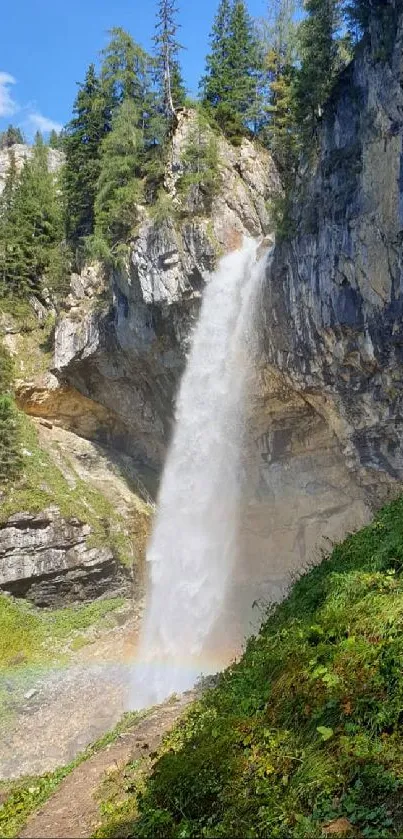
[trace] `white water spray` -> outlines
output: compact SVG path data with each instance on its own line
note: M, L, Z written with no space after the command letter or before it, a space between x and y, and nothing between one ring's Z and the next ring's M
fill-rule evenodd
M156 523L147 558L150 574L150 591L134 677L132 703L133 707L142 707L161 701L173 692L180 692L191 687L199 675L214 672L226 664L233 653L234 639L228 626L223 638L222 616L237 555L242 449L245 407L256 291L262 271L262 263L257 263L257 244L248 239L241 250L224 258L206 288L199 321L195 330L190 354L177 401L176 426L161 485Z

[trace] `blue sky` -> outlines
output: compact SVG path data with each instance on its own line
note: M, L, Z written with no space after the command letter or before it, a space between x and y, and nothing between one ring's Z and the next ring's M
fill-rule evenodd
M107 30L114 26L121 26L129 30L135 39L148 49L153 31L156 0L15 0L4 4L0 37L0 131L11 122L21 127L30 139L38 128L44 131L61 126L69 119L78 81L82 81L87 67L93 61L97 61L98 54L107 41ZM180 0L181 43L187 48L181 56L186 82L190 92L195 93L203 70L210 29L219 0ZM248 0L251 15L264 16L267 6L267 0Z

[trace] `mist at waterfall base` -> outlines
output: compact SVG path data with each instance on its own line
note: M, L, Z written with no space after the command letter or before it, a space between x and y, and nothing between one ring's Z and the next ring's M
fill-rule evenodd
M200 676L214 673L226 666L240 647L238 618L227 607L230 597L233 571L237 561L239 517L242 480L242 452L245 424L245 411L254 340L254 317L258 289L263 274L264 258L258 260L258 243L246 239L241 250L224 257L206 286L199 319L193 334L191 349L176 404L176 425L161 484L156 521L147 556L149 579L148 601L131 686L130 705L132 709L149 706L192 687Z

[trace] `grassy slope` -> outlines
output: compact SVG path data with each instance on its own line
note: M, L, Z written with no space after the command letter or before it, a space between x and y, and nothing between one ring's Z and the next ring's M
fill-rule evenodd
M107 615L124 605L125 600L118 598L113 598L97 601L90 604L56 610L36 609L29 603L0 594L0 679L4 668L22 664L38 664L50 661L55 661L70 641L73 649L77 649L77 639L84 639L83 633L93 626L108 628Z
M124 820L117 804L113 813L110 806L100 836L173 837L291 837L319 837L328 823L343 818L352 826L352 835L377 838L403 836L403 499L382 510L374 523L335 548L331 557L298 581L289 598L270 615L259 636L249 642L243 659L223 674L217 687L206 694L167 740L143 792L132 796L130 815Z

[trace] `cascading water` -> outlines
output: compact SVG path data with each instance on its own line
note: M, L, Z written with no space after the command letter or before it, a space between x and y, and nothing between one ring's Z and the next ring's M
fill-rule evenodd
M262 272L262 261L257 262L257 243L247 239L242 249L224 258L206 288L199 320L193 335L191 351L177 401L176 426L161 485L156 523L147 557L150 574L149 598L136 664L131 701L132 707L143 707L162 700L172 693L190 688L201 674L215 672L227 663L234 651L234 634L230 625L222 626L222 616L236 560L242 463L241 459L246 395L256 292Z

